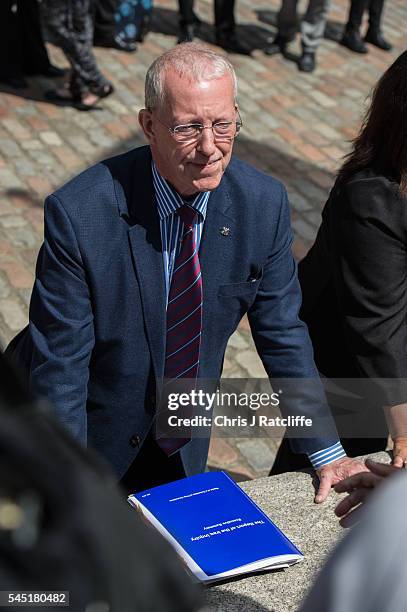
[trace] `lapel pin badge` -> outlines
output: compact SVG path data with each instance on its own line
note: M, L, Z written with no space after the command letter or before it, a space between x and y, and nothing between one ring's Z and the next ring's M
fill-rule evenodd
M223 236L229 236L230 234L230 228L224 226L220 228L220 234Z

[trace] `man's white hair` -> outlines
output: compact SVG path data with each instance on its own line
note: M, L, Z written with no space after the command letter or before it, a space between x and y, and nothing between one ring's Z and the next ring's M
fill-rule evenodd
M197 82L203 79L216 79L229 73L233 82L235 103L237 96L237 81L234 69L229 60L224 56L216 53L204 45L191 42L180 44L159 56L148 69L145 82L145 107L150 110L156 109L164 102L165 94L165 74L168 70L172 70L182 77L186 76L191 82Z

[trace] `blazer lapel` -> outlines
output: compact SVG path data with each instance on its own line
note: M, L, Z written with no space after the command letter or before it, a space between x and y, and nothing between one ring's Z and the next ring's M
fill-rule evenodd
M166 320L166 308L164 276L161 237L159 219L154 198L153 186L151 172L151 155L146 155L147 159L136 165L132 174L132 187L128 193L127 206L119 202L119 209L129 226L128 235L133 264L139 285L146 331L156 377L159 381L163 377L165 354Z
M203 284L203 331L201 343L201 356L206 357L210 344L210 339L205 332L209 327L210 318L216 316L216 309L218 288L230 269L232 264L233 254L236 247L235 238L235 232L236 224L233 213L232 204L227 191L225 177L223 177L221 184L209 197L207 211L200 247L199 255Z

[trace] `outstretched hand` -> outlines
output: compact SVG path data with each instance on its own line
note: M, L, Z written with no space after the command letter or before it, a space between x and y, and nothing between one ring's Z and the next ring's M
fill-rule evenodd
M315 499L315 503L321 503L326 500L332 487L341 481L355 474L367 471L367 468L363 462L359 460L346 457L337 460L316 470L320 483Z
M341 500L335 509L335 514L341 518L340 523L342 527L352 527L359 519L359 515L364 503L369 497L372 491L383 482L386 477L391 474L398 471L397 467L367 459L365 467L369 470L349 477L336 484L335 489L336 493L350 493L347 497Z

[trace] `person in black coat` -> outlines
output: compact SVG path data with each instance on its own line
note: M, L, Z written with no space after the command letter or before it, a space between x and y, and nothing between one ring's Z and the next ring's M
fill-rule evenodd
M340 420L343 425L342 443L349 457L385 449L388 423L394 444L393 463L400 467L407 464L407 285L407 50L395 61L378 82L362 128L339 174L322 214L323 220L313 247L299 265L299 277L303 294L303 302L300 316L307 323L314 348L316 364L323 377L360 380L346 389L360 398L351 406L352 420L345 418L348 407L342 398L336 420L341 434ZM295 460L285 439L278 453L272 474L306 466L306 460Z
M60 77L64 75L64 70L55 67L50 62L44 42L41 27L37 0L1 0L0 5L0 81L14 88L24 88L28 85L24 77L32 75L41 75L49 77Z

